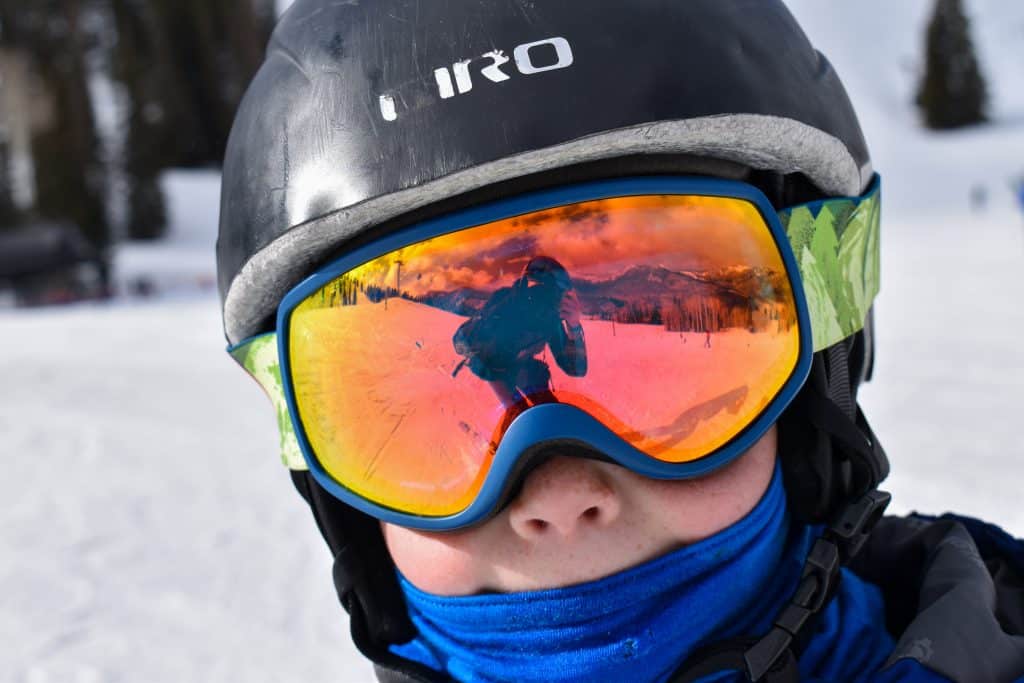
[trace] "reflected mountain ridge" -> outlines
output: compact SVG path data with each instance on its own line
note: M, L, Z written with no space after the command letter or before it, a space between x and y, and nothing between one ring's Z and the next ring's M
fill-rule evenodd
M578 294L584 316L608 318L610 313L629 304L641 303L656 305L676 299L694 298L717 301L725 307L749 307L750 302L770 304L776 302L780 293L788 287L785 275L766 267L731 266L712 271L677 271L661 266L636 265L617 276L599 281L578 276L573 278L573 284ZM493 291L477 288L461 287L450 291L432 291L420 296L413 296L403 293L405 298L461 315L470 316L480 311Z

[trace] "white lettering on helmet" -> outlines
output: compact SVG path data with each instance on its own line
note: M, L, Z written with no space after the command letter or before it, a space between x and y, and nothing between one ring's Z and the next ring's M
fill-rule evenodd
M393 121L397 119L397 111L396 113L394 98L388 95L383 95L379 97L380 110L383 118L387 121Z
M439 68L434 71L435 80L438 86L439 94L442 99L450 98L455 96L454 86L453 85L451 75L447 68Z
M479 58L490 62L478 70L480 74L492 82L499 83L509 81L512 77L500 68L511 61L503 50L495 49L477 58L456 61L449 67L439 67L433 72L438 94L441 99L448 99L470 92L473 88L473 80L470 65ZM554 37L518 45L513 50L513 57L518 73L526 76L569 67L574 63L574 56L570 45L564 37ZM398 117L394 95L380 95L379 100L380 112L385 121L395 121ZM555 62L537 64L542 53L550 53L546 50L536 50L542 46L548 46L554 49Z
M515 48L513 54L518 69L522 74L527 75L553 70L566 68L574 62L571 47L564 37L555 37L520 45ZM555 48L557 59L554 63L544 66L536 66L531 59L531 49L543 45L549 45Z
M471 60L462 60L452 64L452 69L455 75L456 86L458 90L458 94L463 94L470 91L473 87L472 80L469 70L469 64Z
M486 66L481 69L481 74L493 82L502 82L510 79L510 76L501 71L500 67L510 61L502 50L494 50L494 51L484 54L483 58L492 60L491 64Z

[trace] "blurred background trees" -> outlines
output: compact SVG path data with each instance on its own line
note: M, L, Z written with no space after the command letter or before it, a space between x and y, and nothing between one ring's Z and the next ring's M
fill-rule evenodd
M969 21L960 0L936 0L927 29L925 45L925 68L916 99L927 126L934 129L950 129L986 121L987 87L979 67L971 37Z
M105 206L106 183L93 109L87 83L86 53L90 50L90 38L83 23L82 2L27 3L4 0L0 7L0 56L3 67L5 149L4 156L9 158L11 186L6 192L12 197L15 214L29 210L37 217L49 219L67 219L76 223L90 240L97 244L105 243L109 235Z
M193 167L221 163L234 113L247 84L260 63L273 21L273 2L260 1L210 2L206 0L109 0L119 40L115 48L113 77L125 88L128 130L124 154L127 190L127 235L139 238L159 236L164 220L163 200L157 182L160 172L167 167Z
M249 79L258 67L274 21L274 0L0 0L0 231L38 219L58 219L73 223L98 248L124 238L157 238L163 233L166 216L159 178L166 168L219 165L232 118ZM926 34L924 67L916 98L926 125L933 128L951 128L986 120L987 90L971 40L969 22L962 0L936 0Z
M172 167L199 167L220 164L234 112L251 76L258 67L274 21L274 0L11 0L0 0L0 230L42 218L73 221L94 245L101 247L121 238L155 238L162 234L165 222L164 202L158 180L163 170Z

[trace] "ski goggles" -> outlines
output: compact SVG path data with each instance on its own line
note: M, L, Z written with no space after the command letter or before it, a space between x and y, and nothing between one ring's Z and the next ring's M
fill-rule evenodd
M379 519L413 528L447 531L480 522L502 507L531 466L556 449L608 460L653 479L682 479L702 476L744 453L770 428L806 380L814 353L859 331L879 287L879 183L877 177L863 197L824 200L777 211L757 188L741 182L685 177L640 177L580 184L490 203L406 227L337 259L295 287L279 305L276 332L248 339L228 351L263 387L277 406L283 457L290 468L309 469L321 486L343 501Z

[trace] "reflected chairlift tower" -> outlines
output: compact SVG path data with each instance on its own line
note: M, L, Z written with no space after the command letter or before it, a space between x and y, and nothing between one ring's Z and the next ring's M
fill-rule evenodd
M404 264L403 260L397 260L396 263L397 267L396 274L396 296L401 298L401 290L400 285L401 269Z
M396 278L396 296L401 297L400 282L401 268L404 262L398 259L395 263L397 264ZM384 309L388 311L387 307L389 296L386 283L385 281L384 288Z

